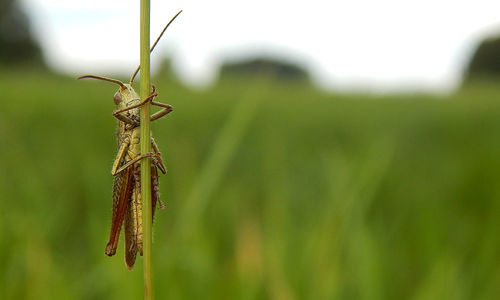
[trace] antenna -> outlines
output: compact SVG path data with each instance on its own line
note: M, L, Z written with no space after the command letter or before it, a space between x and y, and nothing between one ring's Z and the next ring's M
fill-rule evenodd
M122 87L124 87L124 84L120 81L118 80L105 77L98 76L94 75L85 75L77 78L78 80L88 78L102 80L107 81L120 85Z
M150 54L152 52L159 41L166 30L169 26L177 17L182 11L181 9L167 24L162 31L154 43L150 50ZM130 85L132 85L135 77L139 71L140 69L140 65L139 65L133 74L130 80Z

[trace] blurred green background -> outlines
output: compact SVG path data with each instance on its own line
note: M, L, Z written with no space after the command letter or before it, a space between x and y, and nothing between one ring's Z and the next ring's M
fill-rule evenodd
M165 210L157 213L154 228L154 262L157 299L495 299L500 293L500 188L500 138L500 88L477 83L449 96L401 96L333 95L323 93L306 84L291 84L261 77L233 77L204 92L193 92L166 76L155 78L161 100L174 105L174 112L153 124L153 132L170 170L160 181ZM36 71L24 71L0 74L2 98L0 113L0 204L0 299L140 299L142 295L141 259L132 272L124 267L122 241L115 258L104 256L111 216L111 166L115 153L113 85L95 81L77 81L72 78Z
M299 70L276 67L270 62L255 61L244 66L230 65L222 69L220 81L212 87L198 92L183 86L164 68L153 80L160 96L157 100L174 105L174 112L151 125L170 172L160 179L161 196L167 209L157 212L154 227L154 272L157 299L415 299L498 299L500 292L500 78L489 75L499 71L500 43L487 42L485 58L472 63L463 86L454 93L443 95L410 94L374 95L360 93L334 94L317 90ZM139 258L133 271L125 269L122 240L115 257L104 256L111 218L111 165L116 153L115 120L112 116L114 85L95 81L81 81L46 70L35 44L32 51L18 52L15 47L29 48L29 39L16 45L1 39L0 84L0 299L141 299L143 295L142 262Z

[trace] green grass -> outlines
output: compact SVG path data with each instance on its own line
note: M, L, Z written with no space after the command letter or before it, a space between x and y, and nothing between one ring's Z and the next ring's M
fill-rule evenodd
M174 105L174 112L152 124L153 134L163 153L169 172L159 182L167 210L157 212L154 226L155 290L157 299L423 299L496 299L500 292L500 88L473 85L447 97L410 96L329 95L300 84L271 83L250 78L228 80L204 92L191 91L166 78L152 79L158 88L159 100ZM13 72L0 75L1 104L0 109L0 264L0 299L142 299L142 259L130 273L124 265L122 241L115 258L104 256L111 216L111 166L116 151L113 85L39 73Z

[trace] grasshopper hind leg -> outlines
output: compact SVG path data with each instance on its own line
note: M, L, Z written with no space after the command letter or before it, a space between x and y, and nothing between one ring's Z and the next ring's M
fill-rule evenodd
M136 260L137 252L142 252L142 205L140 185L140 172L138 167L133 170L133 183L134 185L130 200L127 205L124 230L125 232L125 262L128 269L132 269Z
M164 209L165 207L164 203L160 200L159 186L159 182L158 177L159 179L157 168L153 165L152 164L151 171L151 185L152 205L152 212L153 222L154 220L154 216L157 203L158 203L159 209Z
M105 254L111 256L115 254L122 225L131 193L132 193L133 183L133 175L129 172L124 172L115 176L113 186L113 200L112 223L110 235L108 245L107 243Z
M154 162L154 164L152 166L158 167L163 174L167 174L167 170L163 160L161 156L161 153L158 146L153 138L151 136L151 146L153 150L153 151L156 156L152 158L152 162Z

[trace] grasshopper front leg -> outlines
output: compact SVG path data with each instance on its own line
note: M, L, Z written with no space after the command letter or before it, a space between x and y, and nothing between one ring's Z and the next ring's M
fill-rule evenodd
M137 126L140 125L138 121L131 118L123 113L130 110L137 108L144 105L145 103L150 102L151 102L153 98L157 96L157 95L153 90L153 93L145 99L139 103L113 112L113 116L119 120L127 124L129 124Z
M139 125L139 123L126 115L122 113L131 110L137 108L143 105L148 102L155 106L162 107L161 110L151 115L150 120L153 121L158 119L173 111L173 107L171 105L153 101L152 99L158 95L153 91L153 93L145 99L139 103L123 109L114 111L113 116L119 120L125 123L137 126Z
M166 104L158 102L153 101L153 97L150 102L151 104L162 108L161 110L155 113L150 117L150 121L153 121L158 119L173 111L173 107L168 104ZM157 88L153 85L152 87L153 89L152 93L155 93L156 89Z
M153 114L150 119L152 121L156 120L164 116L172 111L173 111L173 107L168 104L157 102L151 100L150 104L164 108Z

